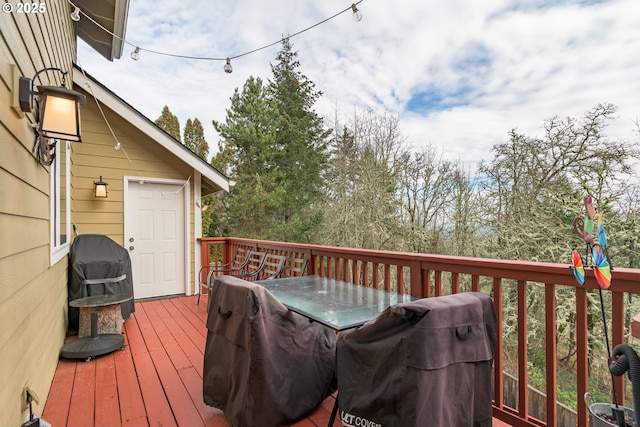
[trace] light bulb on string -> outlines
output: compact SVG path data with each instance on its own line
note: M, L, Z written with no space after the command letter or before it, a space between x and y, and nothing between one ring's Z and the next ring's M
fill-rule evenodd
M226 58L226 63L223 68L226 73L232 73L233 69L233 68L230 62L230 58Z
M83 13L71 0L67 0L70 5L74 7L74 11L70 15L74 21L82 18L81 15L112 36L131 46L135 46L135 50L130 55L133 60L138 61L140 56L140 51L144 50L149 53L163 55L172 57L202 60L213 60L218 61L224 59L219 57L207 57L183 55L166 52L143 49L128 42L120 36L110 31L94 20L90 14ZM299 35L320 25L350 10L351 9L354 21L361 21L363 15L356 6L364 0L359 0L348 7L328 18L297 32L290 36L291 37ZM281 40L266 45L241 54L226 58L226 63L223 68L226 73L233 73L233 68L230 62L232 58L236 58L256 52L270 47L281 41Z
M76 6L74 10L70 15L71 19L76 22L79 22L81 18L80 12L80 8Z
M362 14L356 6L357 5L353 4L351 5L352 13L353 11L352 17L354 21L359 22L362 20Z

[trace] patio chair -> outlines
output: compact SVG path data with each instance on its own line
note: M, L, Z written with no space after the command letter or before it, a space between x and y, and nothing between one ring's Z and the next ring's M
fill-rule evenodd
M305 258L291 257L287 257L284 264L284 267L281 273L281 276L303 276L307 266L307 259Z
M208 310L207 331L204 359L203 384L203 396L205 404L222 409L233 427L278 427L293 422L314 409L333 391L331 386L335 371L335 332L289 310L269 292L258 284L230 276L218 276L215 280Z
M261 265L257 265L257 259L252 267L251 262L247 267L247 273L231 273L230 275L252 281L253 280L262 280L273 279L279 277L283 271L286 258L285 256L274 254L265 254Z
M439 297L427 298L391 306L372 321L355 330L341 334L337 343L337 365L338 403L343 426L378 425L404 427L440 426L447 427L490 427L492 423L492 393L491 372L496 340L496 316L491 298L483 294L471 292Z
M252 278L256 277L263 269L267 254L263 252L257 251L251 251L248 256L248 260L242 269L235 270L224 273L224 275L229 275L237 277L243 277ZM213 281L214 277L209 278L209 287L211 288Z
M237 247L231 261L224 264L213 264L202 266L199 272L199 289L197 303L199 306L200 296L202 295L203 287L209 289L209 284L212 278L217 275L226 274L243 270L250 261L251 250L241 247Z

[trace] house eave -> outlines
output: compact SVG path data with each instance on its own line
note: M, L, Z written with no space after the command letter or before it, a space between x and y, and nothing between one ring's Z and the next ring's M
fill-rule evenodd
M123 52L129 4L129 0L113 0L101 2L97 2L93 0L72 0L71 5L81 8L83 15L76 26L76 32L78 36L94 49L110 61L120 58Z

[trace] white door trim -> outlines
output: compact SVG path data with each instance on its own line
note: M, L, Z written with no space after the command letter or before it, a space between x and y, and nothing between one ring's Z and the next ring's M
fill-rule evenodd
M202 210L201 179L201 175L198 171L194 169L194 216L193 220L194 224L194 239L193 243L194 257L194 269L192 276L195 285L194 288L194 294L200 293L199 280L199 274L201 266L201 246L197 239L202 237Z
M184 285L184 292L187 296L191 295L190 289L191 289L190 271L191 259L191 240L190 225L191 221L190 198L190 179L184 180L161 178L155 178L135 176L123 176L123 193L124 235L124 243L126 248L126 241L127 237L130 233L128 221L129 209L127 202L129 199L129 183L133 181L140 183L154 183L174 185L179 185L183 186L181 190L183 194L183 206L185 214L184 229L184 235L185 237L183 247L184 255L184 275L183 279Z

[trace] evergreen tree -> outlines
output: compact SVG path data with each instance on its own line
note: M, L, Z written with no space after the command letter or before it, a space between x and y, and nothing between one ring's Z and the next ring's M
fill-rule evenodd
M181 141L179 120L175 115L170 112L169 107L165 105L159 118L155 122L159 127L172 136L175 140Z
M209 151L209 147L204 135L204 131L201 123L196 117L194 120L188 119L185 125L183 133L184 137L184 144L201 158L206 160Z
M281 49L276 58L276 64L271 66L273 79L269 84L268 90L278 111L276 127L275 156L275 184L283 195L276 213L279 225L276 232L280 237L296 241L307 240L315 233L320 221L320 214L310 209L321 199L323 184L323 172L327 163L327 139L331 132L324 127L323 118L312 109L316 101L323 93L315 89L315 84L299 71L300 64L289 40L284 38Z
M236 89L232 97L225 123L213 121L214 127L222 137L217 154L212 161L217 167L222 168L237 182L225 199L227 209L224 220L230 232L236 236L273 239L288 241L309 241L317 228L321 217L314 209L314 204L321 197L323 169L326 163L326 138L329 132L323 129L323 121L311 108L321 93L315 91L315 84L298 71L299 64L289 42L285 40L276 62L272 67L274 78L266 87L259 78L249 77L241 92Z
M278 204L277 190L273 184L275 127L276 108L268 97L261 79L250 77L245 83L241 93L237 88L231 98L231 106L227 111L225 123L213 121L214 127L223 139L219 144L218 154L212 161L223 167L236 183L223 198L226 209L223 220L226 228L232 235L240 237L268 238L274 226L273 213Z

